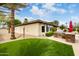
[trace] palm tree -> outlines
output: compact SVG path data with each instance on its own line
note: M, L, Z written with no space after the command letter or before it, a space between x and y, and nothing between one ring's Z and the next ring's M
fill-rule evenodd
M2 3L0 6L1 6L10 10L11 12L10 11L11 14L10 19L10 23L11 27L10 25L11 29L10 27L11 31L11 39L15 39L16 37L15 36L15 32L14 21L15 17L14 19L15 15L15 11L21 9L19 8L23 8L27 6L25 3Z

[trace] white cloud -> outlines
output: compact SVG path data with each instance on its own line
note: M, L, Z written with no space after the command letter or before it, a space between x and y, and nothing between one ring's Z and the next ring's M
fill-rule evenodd
M33 5L31 10L30 10L34 15L38 15L40 17L46 16L52 14L50 13L56 12L62 14L66 13L68 11L62 8L55 7L55 3L50 4L52 3L45 3L47 4L42 4L42 8L38 8L38 6L34 5Z
M56 4L54 3L46 3L45 5L44 3L42 7L48 9L50 9L51 11L52 7Z
M52 3L46 3L48 4L44 4L42 7L50 11L55 12L62 13L63 14L67 12L68 11L62 8L59 8L55 7L55 3L51 4Z
M58 10L54 7L55 5L55 3L45 3L47 4L43 4L42 7L42 8L46 9L50 11L56 11Z
M39 16L43 16L44 14L43 10L44 11L45 10L40 9L36 6L32 6L32 9L30 11L34 14Z
M58 12L62 14L66 13L67 11L65 9L59 8L58 7L57 12Z
M66 13L68 11L62 8L60 8L52 7L52 12L56 12L62 14Z

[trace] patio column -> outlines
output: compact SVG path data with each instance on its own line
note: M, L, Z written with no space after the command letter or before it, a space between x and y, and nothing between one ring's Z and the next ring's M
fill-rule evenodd
M47 32L46 29L47 30L46 26L47 28L47 25L45 25L45 33Z

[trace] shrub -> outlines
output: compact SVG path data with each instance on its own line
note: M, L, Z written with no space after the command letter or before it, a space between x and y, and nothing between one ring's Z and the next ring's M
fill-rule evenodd
M48 32L47 31L46 36L51 36L55 33L52 31Z
M79 28L77 28L77 32L79 33Z
M62 30L66 28L64 25L61 25L60 28Z
M76 31L76 28L73 28L73 31Z
M56 29L58 28L55 27L51 28L52 33L53 32L56 32L58 30Z

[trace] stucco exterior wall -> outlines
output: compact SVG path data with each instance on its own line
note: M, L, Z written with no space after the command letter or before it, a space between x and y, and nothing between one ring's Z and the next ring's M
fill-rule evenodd
M23 26L17 26L19 27L15 27L15 33L23 34Z
M39 23L35 23L35 24L26 25L25 28L25 32L26 34L35 36L39 36Z
M25 25L17 27L15 27L15 33L23 34L23 28L25 28L25 33L26 35L39 36L45 36L46 30L46 26L48 25L41 23L35 23L33 24ZM42 32L42 26L45 26L45 32ZM50 30L50 29L49 28L49 30Z
M39 36L39 23L35 23L33 24L32 24L21 26L15 28L15 33L18 33L23 34L23 29L25 26L25 34L35 36Z

